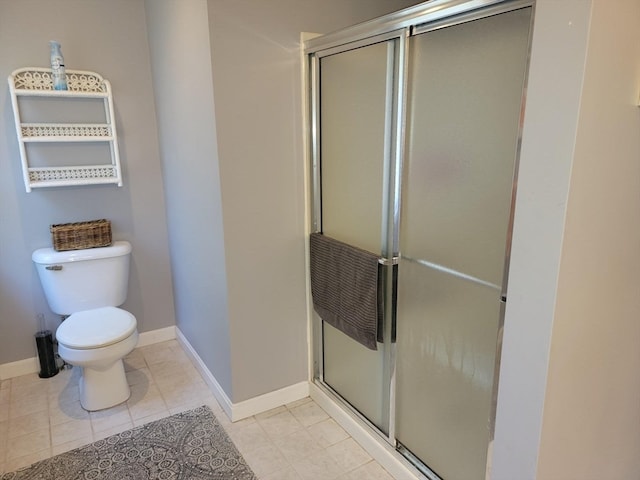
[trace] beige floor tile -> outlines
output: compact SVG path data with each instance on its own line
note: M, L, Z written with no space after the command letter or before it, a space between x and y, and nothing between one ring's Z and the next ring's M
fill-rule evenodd
M46 380L39 378L38 373L34 373L25 375L15 377L11 379L11 384L12 388L20 387L32 384L46 382Z
M173 339L163 342L159 342L163 345L173 350L179 349L178 350L182 351L182 347L177 339Z
M307 430L318 443L320 447L325 448L335 444L348 438L349 438L349 434L331 418L325 420L307 427Z
M172 353L172 358L174 362L191 367L194 365L188 355L183 351L181 345L176 345L175 347L171 347Z
M326 450L321 450L303 459L293 463L293 467L303 480L334 480L340 475L347 472L335 463L334 458L330 456Z
M260 478L260 480L302 480L302 479L293 467L288 467L283 470L278 471Z
M195 408L199 407L203 405L203 403L200 399L196 398L192 398L185 401L187 402L176 406L170 406L169 411L171 415L179 413Z
M90 432L89 434L83 437L79 437L73 440L57 445L52 445L52 455L57 455L91 444L93 441L93 436Z
M161 390L168 390L185 386L190 384L194 380L181 365L177 365L170 362L166 362L152 365L149 368L152 378ZM166 368L162 367L166 364Z
M49 404L49 414L50 424L54 425L72 420L89 420L89 412L83 409L78 399L69 403L59 404Z
M138 369L147 368L147 364L143 355L139 350L140 349L135 349L133 352L126 356L123 360L125 372Z
M376 461L372 461L342 476L340 476L338 480L361 480L365 479L370 480L394 480L392 476L382 467Z
M10 402L11 404L22 403L26 401L31 401L37 398L48 397L48 387L46 383L32 382L33 383L19 384L11 387Z
M51 426L51 440L52 446L56 446L71 442L81 438L92 437L92 427L89 419L82 420L71 420L67 422Z
M48 400L46 396L36 396L38 397L29 398L16 402L12 401L9 406L9 417L12 418L18 417L30 414L35 414L48 411Z
M289 435L274 439L274 443L279 449L285 458L291 463L307 457L321 449L318 444L313 438L304 428Z
M170 413L159 391L155 385L147 385L139 384L131 387L131 395L127 403L132 420L135 420L153 415L162 413L166 416Z
M246 423L239 426L235 424L232 424L227 427L227 432L239 451L243 454L262 448L271 444L271 441L259 424L255 420L251 423Z
M55 391L49 393L49 405L52 405L68 403L76 401L79 401L80 395L79 388L77 384L73 383L68 383L59 390Z
M327 448L327 451L335 461L337 465L341 467L345 471L352 470L367 463L372 460L368 453L356 442L351 437Z
M59 392L71 386L77 386L80 376L80 369L76 367L75 369L65 369L61 371L53 377L47 379L48 389L50 395L54 393Z
M0 421L0 464L4 464L7 450L8 440L8 421Z
M196 382L203 381L204 383L204 379L200 372L195 367L191 366L190 368L185 368L185 371L188 378L193 381L198 381Z
M293 402L291 402L285 405L286 408L291 409L304 404L307 403L312 402L312 399L309 397L305 397L303 398Z
M130 386L142 384L151 385L149 384L154 384L154 381L150 371L147 367L143 367L135 370L130 370L126 372L126 376L128 383Z
M290 409L291 412L298 421L305 427L318 423L329 418L329 415L320 407L314 402L309 402Z
M231 432L243 429L250 425L258 425L255 417L251 416L234 422L229 421L224 425L225 429L228 433ZM215 411L214 409L214 413L216 416L220 413L224 414L224 418L228 418L221 410ZM261 430L264 435L265 432Z
M10 388L6 388L0 389L0 408L9 404L10 402Z
M191 382L185 385L177 386L169 388L163 388L159 386L160 392L165 402L170 409L173 408L184 405L202 405L202 399L210 393L203 381L198 382Z
M95 430L93 436L94 442L108 437L125 431L130 429L134 427L133 422L129 421L122 424L113 426L97 432Z
M287 407L283 405L266 411L255 415L256 419L264 419L275 415L283 412L287 411Z
M144 358L144 356L141 350L142 347L137 347L127 355L126 355L124 359L126 360L140 358Z
M49 428L49 418L47 410L38 413L25 415L24 416L11 418L8 422L8 430L7 432L8 438L13 438L44 429Z
M263 418L256 416L257 420L271 438L277 438L285 436L303 428L303 427L288 410L286 410L276 414L265 418Z
M277 472L289 467L288 463L277 448L273 445L267 445L242 455L258 478Z
M26 467L32 464L50 457L51 455L51 448L47 448L40 451L35 452L31 453L18 457L10 459L6 461L5 468L7 472L12 472L19 469Z
M121 425L127 424L132 425L132 421L126 404L121 404L114 407L107 409L90 413L90 418L92 427L95 434L103 431L112 429Z
M172 354L171 347L167 342L163 342L143 347L139 349L143 356L147 364L150 366L154 364L164 362L172 358Z
M13 438L8 442L7 451L7 461L29 455L49 449L51 448L49 427L41 430L17 437Z
M151 415L146 417L135 419L133 421L134 427L138 427L166 417L170 415L171 414L167 411L166 413L164 412Z
M187 385L193 382L203 382L202 378L192 366L188 368L184 365L178 364L170 361L154 364L149 367L154 382L158 384L161 389L169 389L182 386Z

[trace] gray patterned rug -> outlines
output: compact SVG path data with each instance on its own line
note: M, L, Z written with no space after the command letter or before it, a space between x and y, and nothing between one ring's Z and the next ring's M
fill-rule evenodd
M106 438L85 446L36 463L26 468L0 476L0 480L142 480L148 479L179 480L219 479L224 480L256 480L255 476L209 408L204 406L171 416Z

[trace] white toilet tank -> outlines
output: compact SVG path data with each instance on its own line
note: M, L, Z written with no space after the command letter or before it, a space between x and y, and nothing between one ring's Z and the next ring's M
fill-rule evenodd
M109 306L118 306L124 303L127 295L131 246L127 241L115 241L112 246L78 250L56 251L52 248L37 249L32 255L48 304L53 312L62 315L68 315L80 311Z

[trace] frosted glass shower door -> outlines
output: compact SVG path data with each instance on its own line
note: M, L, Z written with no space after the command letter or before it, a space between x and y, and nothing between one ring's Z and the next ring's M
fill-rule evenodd
M387 136L388 83L389 55L393 56L393 41L386 41L322 57L320 61L320 133L321 221L323 233L340 241L381 256L385 248L384 210L386 203L383 197L388 143ZM385 431L387 421L388 387L383 384L383 347L372 351L330 325L323 323L322 335L323 347L323 381L375 425Z
M523 94L528 55L531 8L522 9L451 25L423 26L422 33L410 39L408 147L404 164L397 315L397 354L396 437L399 443L445 480L484 479L491 428L491 408L505 266Z

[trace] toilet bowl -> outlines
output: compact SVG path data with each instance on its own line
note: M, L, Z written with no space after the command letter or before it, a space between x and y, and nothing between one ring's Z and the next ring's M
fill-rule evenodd
M83 371L79 384L81 405L85 410L92 411L104 409L126 401L130 395L130 389L126 377L122 359L134 349L138 340L135 317L130 313L116 307L104 307L75 313L65 320L56 331L56 338L58 342L58 352L61 358L71 365L82 367Z
M52 311L61 315L65 318L56 331L56 339L58 343L58 353L65 362L82 368L80 383L80 402L83 408L90 411L105 409L126 401L131 396L123 365L123 358L135 348L138 338L136 319L134 315L118 307L125 301L127 291L131 245L124 241L116 241L112 246L60 252L47 248L36 250L32 256L48 303Z

